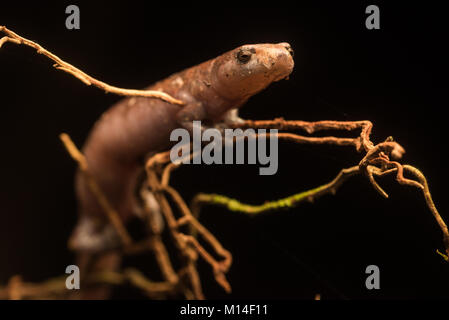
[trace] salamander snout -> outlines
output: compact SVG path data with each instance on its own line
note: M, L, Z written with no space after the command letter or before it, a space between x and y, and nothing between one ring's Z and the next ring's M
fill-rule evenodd
M293 50L289 43L283 42L284 43L274 44L261 45L258 56L258 60L261 65L262 66L268 69L264 74L269 75L272 81L278 81L285 78L288 78L289 74L293 71L294 64L293 55Z
M283 42L276 44L264 44L246 45L236 49L235 53L236 71L244 78L250 82L258 82L267 85L272 82L287 78L292 71L294 66L293 55L293 50L289 43Z
M294 67L293 51L289 43L284 42L275 44L251 44L241 46L217 58L215 62L215 74L216 86L220 88L220 92L228 98L237 99L250 96L262 90L273 82L288 78Z
M285 43L283 43L278 44L284 46L284 47L290 54L293 59L294 55L294 52L289 43L283 42Z

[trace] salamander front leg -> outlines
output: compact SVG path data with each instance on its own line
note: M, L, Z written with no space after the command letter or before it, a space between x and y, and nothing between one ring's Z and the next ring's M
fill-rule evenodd
M238 113L239 109L235 108L230 110L225 114L221 123L228 126L234 124L238 124L243 123L246 121L240 117L239 117Z

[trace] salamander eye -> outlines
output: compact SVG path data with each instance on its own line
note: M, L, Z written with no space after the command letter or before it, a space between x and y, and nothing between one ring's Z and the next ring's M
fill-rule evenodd
M249 50L243 49L237 53L237 59L240 63L244 64L250 61L251 57L253 52Z

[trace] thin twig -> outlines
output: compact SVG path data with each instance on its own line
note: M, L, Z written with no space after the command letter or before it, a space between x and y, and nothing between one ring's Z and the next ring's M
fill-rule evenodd
M264 212L276 210L284 208L290 208L294 207L300 203L306 201L312 202L318 198L326 194L335 194L339 186L348 178L359 173L359 166L355 166L347 169L342 169L338 175L330 182L321 186L277 200L264 202L263 204L257 205L244 204L237 200L222 195L214 194L208 194L200 193L195 196L192 201L192 211L194 211L194 215L197 216L202 205L204 204L217 205L226 207L228 210L233 211L243 212L250 215L256 215Z
M446 224L439 213L433 201L427 181L427 180L420 170L416 168L409 165L403 165L403 168L413 175L419 180L421 185L423 186L422 191L427 205L431 212L435 218L439 226L443 233L444 240L446 252L446 257L449 257L449 233L448 228Z
M37 43L22 37L8 29L4 26L0 26L0 31L7 35L1 38L0 39L0 49L4 43L9 42L20 45L21 44L34 48L38 53L47 57L55 62L54 67L70 74L80 80L85 84L89 86L92 85L104 90L106 92L124 96L139 96L151 98L156 98L172 104L183 105L184 103L180 100L176 99L164 92L152 90L145 90L125 89L109 85L92 77L70 64L64 61L54 54L44 48Z
M255 205L245 204L235 199L216 194L208 194L200 193L196 195L192 201L192 212L197 218L203 205L215 205L222 206L231 211L236 211L251 215L257 214L282 208L292 208L305 201L312 201L325 194L334 194L338 188L347 178L361 173L362 171L358 165L350 168L341 170L337 177L329 183L310 190L306 191L278 200L266 202L260 205ZM427 206L435 218L443 234L443 240L446 252L446 256L437 251L448 262L449 250L449 235L448 228L435 206L425 176L415 167L408 165L400 165L396 163L394 169L383 170L377 167L369 165L365 168L369 173L370 181L374 188L387 198L389 197L378 184L374 181L374 176L382 176L396 172L398 177L399 167L401 170L401 178L397 178L398 182L407 185L415 187L423 191ZM407 179L402 176L402 168L415 176L419 182L413 180Z
M171 170L179 166L170 162L164 169L160 179L156 173L156 166L167 163L169 159L167 151L157 155L147 160L146 168L148 180L148 184L154 192L168 223L169 228L180 249L185 251L189 243L201 257L212 266L216 281L229 293L231 288L224 275L228 270L232 262L232 256L207 229L198 222L191 213L190 210L178 192L168 185ZM225 258L221 261L215 260L193 237L183 234L177 228L186 223L190 224L196 231L200 233L205 241L210 244L217 254ZM176 219L167 201L161 192L168 193L183 215L180 219ZM189 274L193 286L200 284L193 274ZM189 257L189 260L196 260L196 257ZM193 292L199 292L198 288Z
M79 150L67 134L64 133L60 135L60 138L67 150L71 156L78 164L81 171L86 178L89 187L91 191L96 197L98 199L99 203L106 214L109 220L114 227L124 245L129 245L133 242L122 222L118 213L112 206L98 185L93 176L89 173L88 169L88 165L86 160L84 156Z
M82 284L83 287L86 286L102 284L117 285L124 285L128 283L140 289L150 297L154 298L162 294L168 294L174 290L174 284L169 282L158 282L152 281L145 277L142 273L137 270L132 268L127 268L122 273L107 271L95 273L88 276ZM8 286L0 288L0 299L13 299L17 300L22 299L49 298L62 298L67 296L70 292L66 286L66 282L67 276L56 277L40 283L31 283L23 282L20 277L15 276L10 279Z
M357 129L361 129L360 137L351 139L347 138L335 138L338 140L330 139L335 137L326 137L327 141L319 140L323 138L315 138L312 140L304 139L305 142L327 143L345 145L354 145L359 152L362 146L368 152L373 146L370 137L371 131L373 126L371 122L367 120L363 121L334 121L330 120L311 122L296 120L285 120L282 118L277 118L273 120L246 120L231 125L231 127L238 128L259 128L285 130L302 130L310 134L320 131L339 130L348 131L352 131Z

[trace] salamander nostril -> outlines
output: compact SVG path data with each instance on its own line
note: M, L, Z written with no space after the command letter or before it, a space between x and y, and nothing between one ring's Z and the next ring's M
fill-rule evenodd
M289 52L292 57L294 57L294 52L292 48L288 45L284 47L286 48L285 49Z

